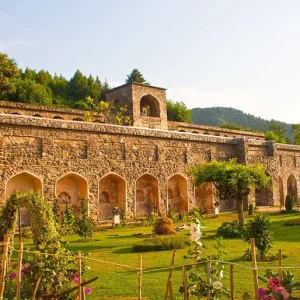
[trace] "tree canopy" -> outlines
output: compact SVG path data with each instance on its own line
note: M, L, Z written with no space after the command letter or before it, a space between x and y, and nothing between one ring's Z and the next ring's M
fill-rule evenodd
M270 179L266 174L264 165L259 163L246 165L237 163L236 159L232 159L232 160L220 162L214 161L208 163L204 163L191 168L188 172L194 176L196 185L200 185L205 182L212 182L216 189L219 200L225 199L237 201L239 218L239 224L243 225L244 221L243 210L243 202L247 197L249 195L250 191L256 188L270 188Z
M133 69L131 73L127 75L127 80L126 78L125 83L130 83L135 82L144 84L149 85L150 85L150 83L146 81L146 80L143 76L141 72L137 69Z
M189 110L183 102L175 102L171 100L167 100L167 117L169 121L173 121L182 122L191 123L191 110Z
M18 78L19 74L16 62L12 59L8 57L9 56L5 53L1 53L0 51L0 95L6 93L13 92L14 90L14 82L10 79Z

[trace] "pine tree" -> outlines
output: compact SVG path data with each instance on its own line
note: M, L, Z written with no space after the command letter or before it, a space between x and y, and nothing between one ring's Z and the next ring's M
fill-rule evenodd
M150 85L150 83L146 81L146 80L143 76L141 72L137 69L133 69L131 73L128 75L127 76L127 80L126 78L125 83L131 83L133 82L140 83L148 85Z

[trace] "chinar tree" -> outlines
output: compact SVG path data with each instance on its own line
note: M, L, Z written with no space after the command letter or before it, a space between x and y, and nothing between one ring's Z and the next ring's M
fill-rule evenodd
M205 182L212 182L215 188L217 197L219 200L226 199L238 202L237 203L239 224L243 226L244 222L243 205L244 201L252 190L259 188L271 188L271 184L270 177L266 175L264 165L259 163L246 165L238 163L235 159L220 162L214 161L198 165L193 167L188 170L188 173L194 176L195 182L196 185L200 185Z

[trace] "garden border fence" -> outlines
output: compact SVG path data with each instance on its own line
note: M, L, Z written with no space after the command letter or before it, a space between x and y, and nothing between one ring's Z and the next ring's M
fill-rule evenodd
M173 300L172 274L174 270L180 268L182 271L183 299L188 300L189 297L187 271L187 267L191 266L195 266L199 264L206 264L207 276L207 284L211 285L211 276L210 272L212 263L221 263L225 265L229 265L230 293L230 299L235 300L235 294L234 273L235 267L240 267L244 269L247 269L253 273L253 294L255 300L259 300L258 287L258 271L267 269L266 267L258 268L256 258L256 252L254 239L252 237L251 241L252 267L248 267L237 263L214 260L209 260L202 262L179 265L175 265L176 250L173 251L170 266L152 269L143 269L142 254L138 254L138 262L137 266L124 265L108 261L91 258L81 255L81 251L77 251L77 253L74 257L77 261L78 283L72 288L57 295L41 299L59 299L67 294L78 290L74 300L85 300L84 286L98 279L99 275L89 280L82 280L81 273L82 260L86 260L124 268L136 271L137 279L137 299L142 300L142 280L144 274L165 271L169 271L166 281L165 291L163 297L164 300L168 299ZM9 239L6 235L4 241L0 245L2 249L0 283L0 300L3 300L3 296L5 287L5 280L9 262L9 251L18 253L17 264L17 272L16 277L17 281L16 290L16 299L21 300L20 290L22 277L22 265L23 253L39 254L40 255L60 257L70 257L70 256L42 253L35 251L24 250L22 241L19 244L19 249L9 249L10 243ZM279 272L279 283L282 277L282 270L287 269L300 269L300 267L282 267L282 253L280 248L278 254L278 265L276 268ZM38 287L38 282L32 293L30 300L34 300ZM207 294L207 299L212 300L209 288Z

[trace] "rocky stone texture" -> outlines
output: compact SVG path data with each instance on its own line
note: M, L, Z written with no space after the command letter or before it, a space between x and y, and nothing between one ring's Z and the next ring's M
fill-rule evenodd
M297 201L300 169L300 146L284 145L263 141L260 134L187 124L166 121L165 90L138 84L130 84L114 89L108 94L108 100L131 106L131 115L135 126L122 126L70 120L75 117L83 116L84 112L76 110L49 108L4 102L0 102L0 201L4 201L11 192L30 188L40 190L50 201L56 198L69 200L75 212L78 208L80 197L88 197L91 201L90 214L100 222L112 218L112 211L115 206L119 206L122 215L128 218L149 216L153 212L165 213L170 208L177 212L191 210L195 206L201 206L207 209L212 209L214 200L211 186L207 184L201 187L195 187L192 179L186 173L189 167L202 162L208 162L214 159L221 161L235 158L242 163L260 162L265 165L268 173L272 178L273 191L260 190L252 193L249 200L261 205L284 204L285 195L290 192ZM221 211L234 209L235 205L226 201L221 203ZM182 128L198 129L200 133L180 132ZM141 105L146 107L147 113L155 116L142 115ZM33 114L38 114L43 117L34 117ZM211 134L203 134L204 129Z

